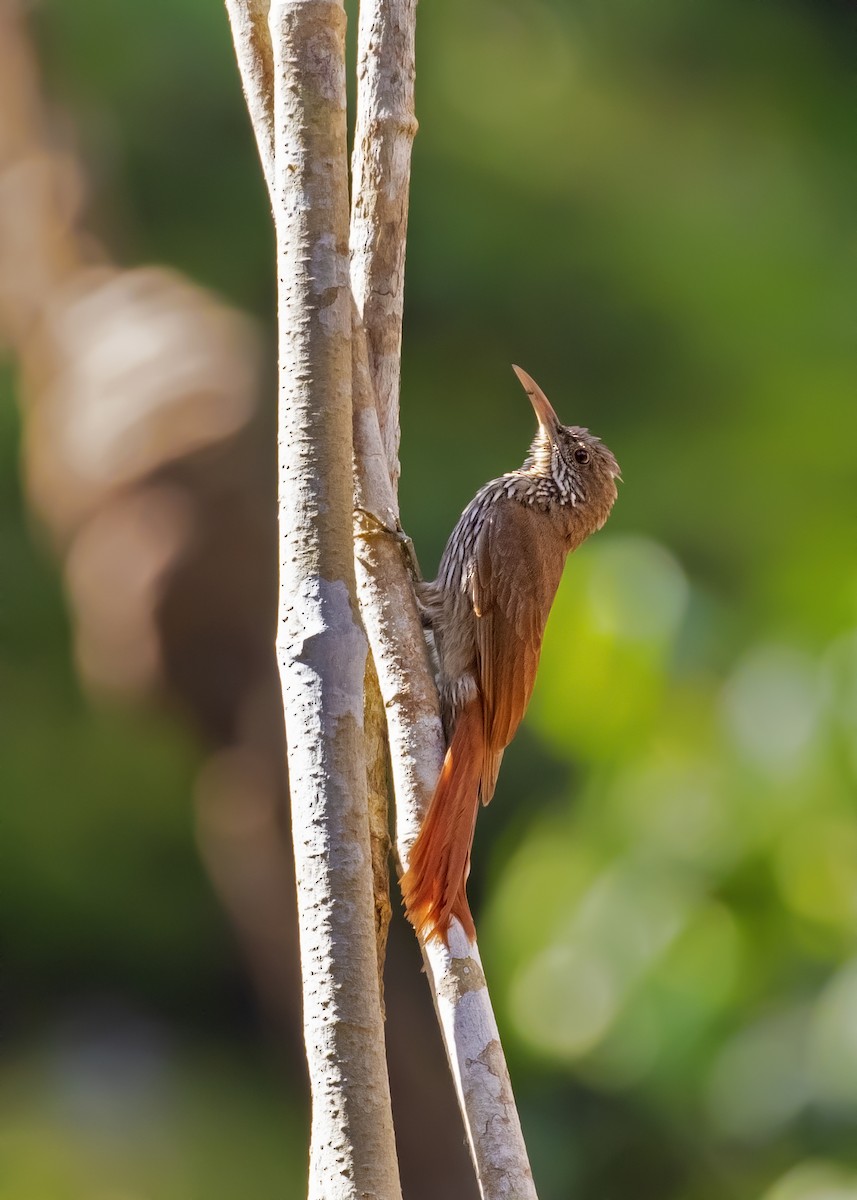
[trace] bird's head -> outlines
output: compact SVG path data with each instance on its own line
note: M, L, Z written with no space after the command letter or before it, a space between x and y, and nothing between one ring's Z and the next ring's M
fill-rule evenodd
M536 382L518 366L512 367L529 397L535 411L539 426L523 468L527 473L554 484L561 503L569 504L587 517L586 523L592 530L600 528L606 521L617 495L616 480L620 478L620 469L612 452L585 428L563 425L545 394Z

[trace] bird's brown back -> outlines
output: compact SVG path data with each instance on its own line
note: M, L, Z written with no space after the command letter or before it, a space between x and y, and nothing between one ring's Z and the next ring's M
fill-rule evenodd
M605 523L616 496L618 465L610 450L584 428L562 425L540 387L524 372L515 367L536 412L540 427L522 467L484 485L466 508L449 538L436 580L421 587L421 599L434 635L439 663L438 679L448 743L444 766L401 884L409 917L423 936L445 939L451 919L457 918L470 938L475 934L465 889L479 797L486 804L493 794L502 756L522 720L533 691L545 627L568 554Z
M524 715L533 690L544 630L569 548L573 510L546 509L524 502L509 491L506 477L483 490L467 508L449 542L437 580L432 586L434 628L441 662L440 684L447 728L450 732L461 709L478 694L484 708L485 762L482 793L484 803L490 799L500 759Z

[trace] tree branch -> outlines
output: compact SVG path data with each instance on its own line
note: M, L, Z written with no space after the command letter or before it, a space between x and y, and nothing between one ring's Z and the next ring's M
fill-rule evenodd
M268 22L270 0L225 0L244 94L268 190L273 195L275 172L274 96L274 59L270 28Z
M303 975L305 1036L313 1100L309 1194L312 1200L352 1200L369 1195L397 1200L400 1194L391 1116L376 959L363 730L363 699L366 641L356 609L352 534L351 353L344 47L345 15L341 0L272 0L270 14L274 70L274 215L278 248L280 357L279 482L280 540L280 608L277 644L286 719Z
M404 870L443 763L444 745L438 698L413 589L395 531L398 527L399 388L404 272L411 148L417 125L414 115L414 51L416 0L362 0L359 25L357 122L352 163L351 276L356 305L353 355L355 482L358 596L386 707L397 808L397 849ZM456 921L450 931L449 948L435 942L421 946L481 1190L484 1200L535 1200L535 1191L503 1053L478 953Z
M416 129L414 114L414 39L416 0L364 0L359 9L357 64L358 86L356 123L352 164L352 205L350 235L351 280L358 313L362 317L389 471L395 484L399 473L399 385L405 253L411 146ZM366 724L368 740L387 763L387 724L374 671L366 695ZM384 793L371 785L380 772L370 764L370 820L386 828L388 801L386 778ZM376 906L379 916L389 899L389 879L376 869ZM386 927L379 921L379 957L384 956ZM386 884L386 891L381 896L378 889Z
M399 393L405 258L412 142L417 130L414 106L416 0L363 0L360 6L358 37L358 88L356 123L352 164L352 207L350 236L352 288L365 331L382 439L390 475L396 485L399 474Z
M411 582L396 532L397 507L381 442L363 339L354 337L354 442L356 473L358 596L387 711L392 767L397 804L397 844L400 866L404 869L437 780L445 751L437 694ZM470 943L457 921L452 921L448 948L434 941L421 946L483 1200L535 1200L536 1195L507 1068L476 943ZM388 533L372 517L388 525Z
M437 695L412 585L397 537L398 507L392 482L398 478L398 399L403 279L411 144L416 128L413 112L413 62L414 0L376 0L361 9L358 117L353 165L354 201L351 225L353 290L360 308L354 313L353 366L357 587L387 710L398 808L397 835L399 862L405 865L438 776L445 751ZM432 942L423 953L484 1200L534 1200L535 1192L497 1030L477 950L454 923L448 949ZM264 54L264 47L236 35L237 54ZM267 176L264 128L256 134ZM260 75L241 67L246 89ZM239 0L227 0L230 13Z

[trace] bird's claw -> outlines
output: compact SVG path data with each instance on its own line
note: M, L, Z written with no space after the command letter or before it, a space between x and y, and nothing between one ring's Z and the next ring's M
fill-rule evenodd
M385 535L393 538L401 544L404 550L407 568L415 587L423 581L413 542L409 535L405 532L399 518L392 510L388 510L389 525L375 513L357 505L354 510L357 536L364 538Z

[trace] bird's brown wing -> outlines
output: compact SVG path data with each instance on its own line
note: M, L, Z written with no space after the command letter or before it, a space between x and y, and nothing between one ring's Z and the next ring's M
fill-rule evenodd
M561 578L568 544L547 513L506 498L494 504L478 535L470 584L471 597L476 618L477 667L484 707L485 751L482 792L483 803L490 801L502 752L513 737L529 703L535 680L545 625Z

